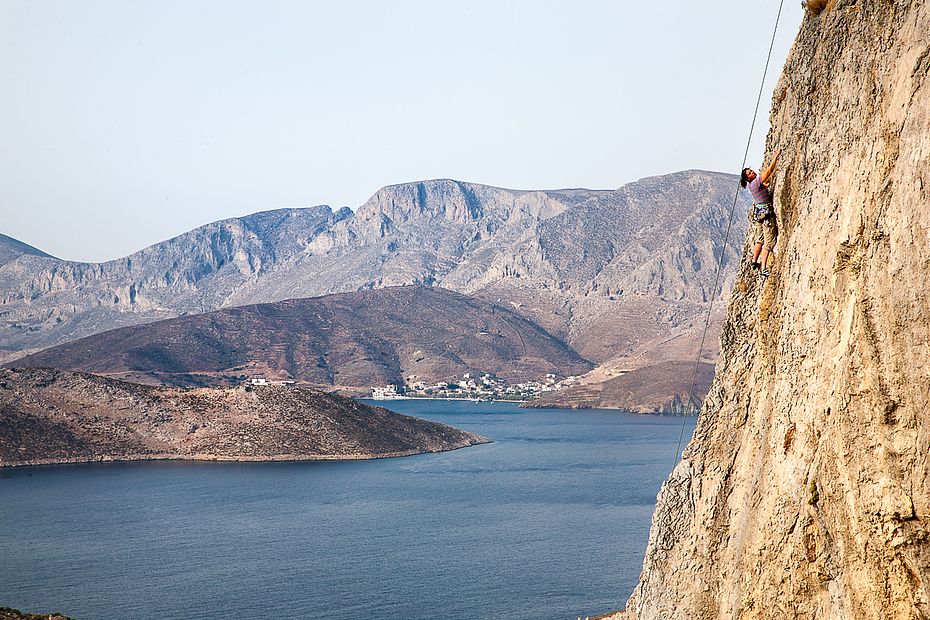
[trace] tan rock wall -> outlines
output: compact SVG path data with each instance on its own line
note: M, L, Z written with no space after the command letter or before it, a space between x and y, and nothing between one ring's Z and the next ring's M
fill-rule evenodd
M774 95L767 152L783 149L774 191L781 233L770 279L762 285L744 265L733 295L721 340L722 358L691 444L661 492L640 583L626 609L630 618L930 618L930 468L930 155L930 4L923 0L839 0L835 7L805 20Z

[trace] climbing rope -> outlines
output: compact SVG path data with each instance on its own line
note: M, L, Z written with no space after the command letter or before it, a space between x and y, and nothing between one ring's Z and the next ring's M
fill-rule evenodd
M696 378L702 355L714 303L716 299L719 280L732 226L734 212L738 201L740 186L737 182L722 249L717 263L714 283L697 356L688 393L688 405L693 401ZM780 0L779 7L768 52L755 108L740 170L745 169L753 133L768 71L783 7L784 0ZM681 428L677 444L673 469L681 456L681 446L687 419L687 415L683 415Z

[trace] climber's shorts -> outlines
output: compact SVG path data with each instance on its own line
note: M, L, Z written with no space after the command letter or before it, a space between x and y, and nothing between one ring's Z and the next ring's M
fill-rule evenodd
M756 243L761 243L764 247L770 251L774 248L778 232L774 217L769 217L762 221L755 223Z

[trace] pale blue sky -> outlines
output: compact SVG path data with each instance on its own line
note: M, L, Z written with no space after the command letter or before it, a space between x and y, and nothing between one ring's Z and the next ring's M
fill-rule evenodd
M0 144L0 231L62 258L98 261L117 258L210 221L274 208L322 204L357 207L383 185L442 176L523 190L570 187L613 188L642 177L695 168L738 172L779 0L738 3L719 0L658 2L509 0L429 1L414 0L358 1L0 0ZM760 164L771 90L803 16L799 1L787 0L749 162Z

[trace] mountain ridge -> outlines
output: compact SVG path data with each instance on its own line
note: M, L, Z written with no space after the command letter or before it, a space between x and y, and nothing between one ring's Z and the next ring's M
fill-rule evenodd
M547 249L532 242L538 224L593 199L601 202L600 209L611 209L611 196L618 196L613 205L627 204L642 194L635 186L611 190L508 190L450 180L399 184L380 189L353 214L346 207L334 213L329 207L274 210L208 224L120 259L99 263L81 263L26 256L0 267L0 313L0 347L8 358L109 328L238 305L396 285L435 284L470 294L499 287L501 279L515 279L535 270L549 290L569 285L545 259L581 241L563 236ZM672 183L697 175L711 188L715 180L736 181L723 173L685 173L667 176ZM551 304L533 295L538 317L553 318ZM272 230L260 230L253 222L277 218L281 222ZM548 327L564 331L564 319L554 319ZM649 288L648 273L631 284ZM662 287L655 285L644 293L653 295ZM556 239L558 231L547 230L548 239ZM521 259L513 250L531 250ZM561 294L558 304L574 303ZM693 237L694 232L681 230L676 234ZM656 184L652 177L641 182Z
M24 242L0 233L0 265L7 263L23 255L28 255L49 258L59 260L43 251Z

